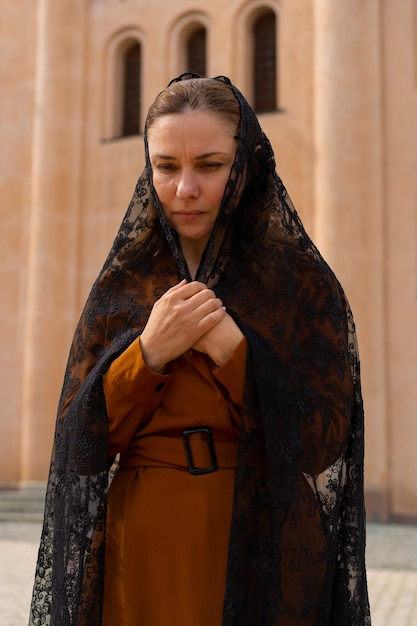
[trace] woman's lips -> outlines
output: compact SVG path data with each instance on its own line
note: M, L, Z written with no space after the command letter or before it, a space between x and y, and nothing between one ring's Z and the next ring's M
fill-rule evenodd
M183 219L193 219L202 215L203 215L203 211L183 211L179 212L176 212L175 215Z

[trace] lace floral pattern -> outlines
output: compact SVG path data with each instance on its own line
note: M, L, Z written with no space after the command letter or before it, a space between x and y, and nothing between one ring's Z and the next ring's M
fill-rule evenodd
M365 519L363 489L364 428L358 357L352 313L340 284L304 230L283 185L276 173L273 152L251 108L237 89L225 81L225 89L233 89L241 110L239 144L219 217L199 270L198 280L211 283L246 336L249 348L230 540L223 626L370 626L365 565ZM100 626L102 613L107 489L117 465L107 454L107 421L102 379L110 364L144 328L151 308L160 295L188 273L177 239L165 221L151 182L148 160L107 260L92 289L74 335L60 401L30 617L30 626ZM136 244L150 223L149 206L156 206L167 246L154 258Z

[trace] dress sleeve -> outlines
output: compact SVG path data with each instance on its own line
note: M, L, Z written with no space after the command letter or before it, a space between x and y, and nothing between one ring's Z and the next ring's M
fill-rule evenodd
M214 368L213 373L214 377L228 390L231 399L234 404L241 408L243 400L243 394L245 383L247 348L247 339L244 337L237 346L231 358L220 367Z
M150 419L155 409L161 402L166 389L174 374L165 375L155 372L148 367L144 361L140 344L140 338L136 338L130 345L112 364L103 379L103 385L106 403L108 419L109 456L112 456L126 449L135 431Z

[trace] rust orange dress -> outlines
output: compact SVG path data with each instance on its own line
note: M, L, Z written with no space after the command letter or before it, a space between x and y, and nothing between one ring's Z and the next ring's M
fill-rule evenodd
M120 466L109 489L107 521L103 626L221 626L222 618L238 437L246 361L246 339L241 340L230 361L217 368L208 356L195 351L190 351L167 366L162 374L154 373L143 361L139 338L111 365L104 379L104 389L108 413L110 455L121 453ZM218 466L216 471L199 475L190 474L182 435L183 430L201 427L211 428ZM198 468L209 466L212 462L205 434L195 433L188 438L192 464Z

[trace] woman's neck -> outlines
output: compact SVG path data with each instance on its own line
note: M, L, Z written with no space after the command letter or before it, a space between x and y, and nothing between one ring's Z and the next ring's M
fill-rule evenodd
M194 280L198 270L200 263L202 255L204 251L206 245L206 241L196 240L196 241L185 239L180 239L181 248L189 270L192 279Z

